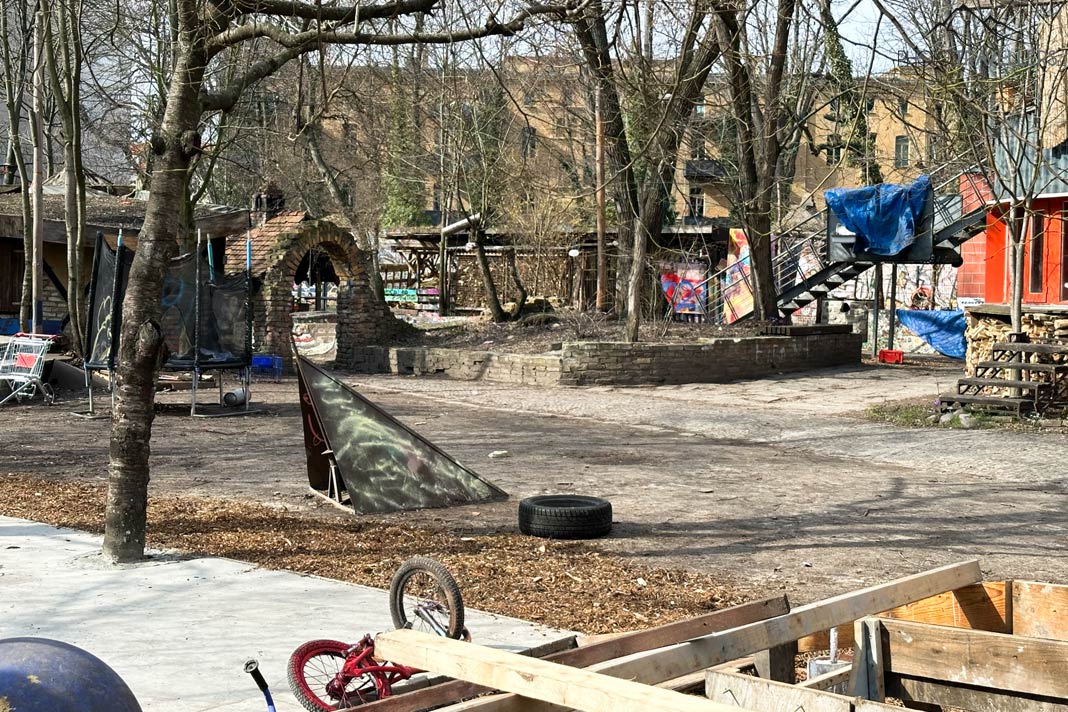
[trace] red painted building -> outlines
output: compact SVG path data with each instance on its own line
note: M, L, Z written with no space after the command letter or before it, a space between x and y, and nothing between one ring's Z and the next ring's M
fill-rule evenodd
M1024 248L1023 303L1028 304L1068 304L1068 194L1059 193L1037 198L1033 201L1031 213L1023 218ZM957 297L979 298L988 303L1006 303L1010 300L1009 247L1006 232L1005 214L997 204L990 204L986 230L962 245L963 264L958 273ZM990 190L977 190L971 177L961 176L961 188L964 212L991 199Z

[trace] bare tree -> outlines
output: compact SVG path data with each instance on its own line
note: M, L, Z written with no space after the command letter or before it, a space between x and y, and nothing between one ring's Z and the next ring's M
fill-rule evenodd
M36 12L25 2L5 2L0 13L0 33L3 37L0 52L2 57L4 98L8 121L8 142L5 162L9 171L5 176L5 182L10 183L14 177L10 172L10 167L14 166L21 186L21 206L24 254L22 293L19 316L20 329L28 331L33 307L31 302L33 266L29 257L33 251L32 216L29 192L26 188L30 180L26 163L21 132L25 110L25 99L32 49L33 28Z
M173 0L174 65L168 84L162 122L150 141L154 164L151 190L124 301L113 416L104 546L106 556L122 561L140 558L144 553L154 384L161 354L160 299L165 268L177 248L183 205L187 196L190 165L202 151L201 122L206 112L232 110L244 92L297 58L324 45L379 45L456 42L489 35L515 33L536 13L566 13L566 6L536 6L518 11L513 18L501 23L488 11L484 21L461 30L446 28L435 31L387 31L383 23L431 12L439 4L437 0L396 0L370 5L359 3L327 6L291 0L239 0L223 4L201 3L196 0ZM252 42L267 44L266 55L226 80L214 83L222 57Z
M84 353L82 341L85 324L85 298L82 280L82 258L86 245L86 193L82 138L82 71L85 58L82 37L82 23L83 5L81 0L41 0L41 15L43 19L44 53L54 101L62 126L65 188L64 203L67 249L67 301L72 345L75 353Z

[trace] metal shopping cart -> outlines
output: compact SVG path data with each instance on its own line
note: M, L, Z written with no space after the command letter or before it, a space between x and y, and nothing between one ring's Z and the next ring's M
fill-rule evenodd
M34 397L39 389L48 405L54 402L54 393L51 387L41 379L45 364L45 357L53 342L53 336L21 333L15 335L0 354L0 384L6 384L11 392L0 400L0 405L14 398L17 402Z

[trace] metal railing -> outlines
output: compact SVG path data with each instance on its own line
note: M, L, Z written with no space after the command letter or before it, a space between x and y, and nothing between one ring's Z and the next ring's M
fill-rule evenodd
M827 231L829 208L825 207L777 236L775 240L775 253L772 259L772 271L777 296L837 263L831 259ZM708 305L705 312L708 322L719 324L731 323L752 314L754 293L749 257L747 258L712 274L701 284L709 293ZM936 177L942 180L933 188L932 225L931 230L934 235L957 222L963 215L960 186L961 176L966 178L979 195L985 186L979 183L973 170L959 168L966 163L957 159L929 172L934 184Z

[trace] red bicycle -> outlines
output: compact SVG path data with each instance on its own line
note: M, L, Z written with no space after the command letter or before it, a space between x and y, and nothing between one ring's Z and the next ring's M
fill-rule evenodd
M374 656L374 638L368 633L357 643L349 644L334 640L314 640L301 645L290 657L287 673L290 688L303 707L311 712L325 712L353 707L392 695L393 685L422 671L410 667L377 660ZM424 557L416 557L403 563L394 576L390 588L390 609L393 622L397 628L416 628L445 637L470 639L463 622L464 609L459 587L452 575L438 562Z

